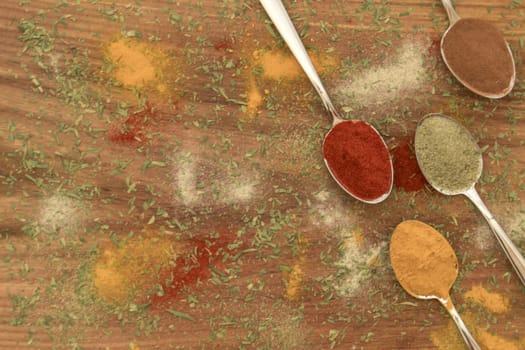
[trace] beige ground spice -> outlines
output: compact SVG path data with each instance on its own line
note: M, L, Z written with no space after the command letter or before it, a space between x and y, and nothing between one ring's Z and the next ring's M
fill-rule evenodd
M424 81L426 72L424 64L424 54L427 49L422 43L415 41L402 44L396 54L386 61L363 71L342 81L337 89L337 93L341 95L344 103L350 106L358 105L383 104L400 97L404 94L418 89Z
M378 266L380 262L379 257L384 246L379 245L368 247L364 247L364 236L361 228L357 228L346 236L339 248L341 252L341 256L335 265L344 271L337 279L334 288L338 294L344 297L348 297L355 296L363 287L364 283L370 276L372 268Z

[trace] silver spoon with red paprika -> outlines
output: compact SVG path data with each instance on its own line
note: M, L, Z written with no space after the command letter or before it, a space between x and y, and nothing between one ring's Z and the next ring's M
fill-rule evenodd
M446 65L459 82L473 92L481 96L493 99L501 98L507 95L514 87L516 74L515 65L511 49L499 30L489 22L474 18L460 18L450 0L441 0L449 18L449 26L442 37L441 42L441 55Z
M333 118L332 127L325 137L323 144L323 155L325 164L332 177L344 191L360 201L371 204L382 202L389 196L393 185L393 166L387 146L378 131L367 122L359 120L343 120L335 108L319 77L301 40L281 0L260 0L268 15L318 93L325 107Z

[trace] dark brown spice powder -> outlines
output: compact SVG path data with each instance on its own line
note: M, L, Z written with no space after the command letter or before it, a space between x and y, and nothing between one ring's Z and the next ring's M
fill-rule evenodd
M468 18L463 18L454 24L445 35L442 40L443 57L454 74L460 80L481 93L492 95L504 95L506 90L510 90L514 69L512 57L509 53L508 46L499 30L491 24L483 20Z

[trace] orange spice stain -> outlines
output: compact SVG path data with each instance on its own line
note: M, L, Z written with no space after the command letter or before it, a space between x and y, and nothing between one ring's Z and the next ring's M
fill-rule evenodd
M476 285L466 292L464 296L466 300L472 301L481 305L488 310L494 313L506 313L509 309L509 299L502 295L498 293L492 292L487 291L484 287L480 285Z
M261 68L261 78L274 81L294 82L300 79L305 80L306 76L293 56L280 50L257 50L252 53L253 59L251 68ZM264 100L263 95L252 72L247 80L248 99L246 113L252 117L257 113ZM311 59L319 74L328 73L334 70L337 66L335 58L327 55L323 55L316 51L309 51Z
M285 52L272 50L270 51L258 51L254 52L255 62L256 65L260 65L263 70L263 74L267 79L278 80L284 79L289 80L293 80L306 77L296 59L292 55L284 53ZM334 58L319 54L319 52L310 51L309 54L315 67L320 74L326 73L335 68L336 64Z
M158 47L148 43L143 43L138 40L121 37L110 41L105 48L105 53L106 59L111 65L108 71L110 76L125 87L130 88L146 89L163 94L168 93L170 89L167 82L176 72L175 62L169 59L167 55Z
M361 247L364 243L364 238L362 230L359 226L352 233L343 240L341 244L341 248L345 250L353 249Z
M308 240L303 238L298 240L297 247L298 251L290 270L290 271L284 273L285 283L286 288L285 295L286 298L291 301L295 301L299 298L304 278L304 267L306 262L308 247Z
M248 85L249 85L248 90L248 98L246 110L246 114L251 118L256 115L259 107L263 102L263 96L258 87L254 76L250 74Z
M433 344L440 350L464 350L465 346L464 341L459 332L453 320L449 318L447 322L445 327L437 331L432 332L430 336ZM474 337L479 341L478 336L478 327L476 327L475 314L474 316L472 312L468 311L461 314L462 318Z
M120 247L112 246L105 248L94 265L92 272L93 281L97 294L106 302L118 304L144 299L148 294L154 285L159 283L159 269L165 266L169 266L177 257L179 248L174 244L171 238L165 237L158 237L149 233L148 237L130 239Z
M485 349L492 350L525 350L525 341L518 342L518 341L511 339L506 339L500 336L498 336L487 331L481 331L478 337L479 342Z
M461 315L465 323L481 347L486 350L525 350L525 340L520 341L506 337L497 335L489 329L479 326L480 321L472 310L468 310ZM497 293L489 292L480 285L474 287L465 293L464 299L476 302L489 311L496 313L505 313L510 311L508 299ZM432 343L440 350L460 350L465 349L464 341L459 333L453 320L449 319L447 326L438 331L432 332L431 337Z
M362 246L364 242L364 238L363 234L362 229L359 228L352 232L352 236L354 240L356 245L361 246Z
M462 317L473 336L481 347L484 350L525 350L525 341L517 341L513 339L509 339L493 334L490 330L486 330L477 325L475 320L475 316L472 312L468 311ZM447 326L440 330L431 333L431 340L438 350L461 350L465 349L465 344L453 320L449 319Z

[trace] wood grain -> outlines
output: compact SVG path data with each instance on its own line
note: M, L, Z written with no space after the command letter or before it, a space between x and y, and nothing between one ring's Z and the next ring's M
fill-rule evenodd
M0 5L0 257L0 349L462 349L462 341L438 302L414 300L401 289L389 264L388 245L392 229L404 219L419 219L439 229L450 241L460 260L460 275L450 295L484 349L525 349L525 292L480 215L463 197L446 198L427 188L409 194L397 187L385 202L375 205L360 204L340 191L325 170L320 147L331 121L304 75L271 79L265 74L259 57L266 52L288 55L257 1L82 1L4 1ZM312 55L318 55L326 85L345 117L362 118L376 124L391 149L413 133L416 122L428 112L442 112L463 121L484 148L484 174L478 188L486 203L523 252L525 245L523 217L525 147L523 66L524 8L518 2L490 0L458 1L456 9L461 17L481 17L498 26L512 47L517 66L517 83L511 95L495 102L479 98L458 84L441 61L436 44L448 23L439 1L350 1L292 1L285 2ZM371 72L391 69L399 51L408 41L421 50L424 65L419 81L381 99L369 94L367 100L355 101L340 90ZM162 78L150 86L126 86L116 81L108 55L108 45L125 37L160 55L154 63L163 65ZM144 110L146 101L155 109L147 121L141 120L138 140L120 141L110 135L122 131L129 117ZM477 284L508 301L505 313L491 312L488 305L465 297ZM97 285L97 268L112 265L106 281ZM255 92L262 98L253 111L247 108ZM160 255L173 248L171 260L159 262ZM125 296L117 300L103 297L112 293Z

